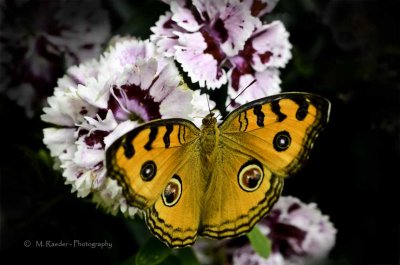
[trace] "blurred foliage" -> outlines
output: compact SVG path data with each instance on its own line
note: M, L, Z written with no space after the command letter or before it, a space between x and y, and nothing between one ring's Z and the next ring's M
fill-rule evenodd
M398 41L399 1L339 1L303 0L295 1L281 0L273 13L266 20L282 19L287 27L293 47L293 58L281 75L283 91L305 91L319 94L328 98L332 103L331 122L316 143L309 162L303 171L286 181L284 193L299 197L304 201L316 201L323 212L331 217L338 230L337 243L327 264L399 264L400 235L399 231L397 170L400 159L400 85L399 78L400 46ZM0 95L0 115L2 123L2 157L0 161L1 193L1 258L17 264L25 260L55 263L149 264L141 261L147 258L145 251L155 251L157 247L142 248L148 244L159 244L159 264L185 264L189 259L193 265L197 262L190 249L171 251L162 246L151 236L141 220L128 220L120 216L110 216L97 209L88 199L78 199L64 183L61 173L53 170L52 161L42 142L42 130L46 125L41 122L39 115L29 120L17 105ZM150 27L167 9L166 5L156 0L142 1L120 1L104 0L103 4L109 10L114 34L131 34L146 39L150 33ZM36 240L105 242L113 243L110 249L24 247L24 240ZM227 93L223 90L215 93L213 98L218 100L218 93Z

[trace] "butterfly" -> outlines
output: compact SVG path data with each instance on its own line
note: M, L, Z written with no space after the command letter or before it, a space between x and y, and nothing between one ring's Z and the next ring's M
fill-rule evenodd
M331 105L327 99L310 93L290 92L259 99L243 105L232 112L219 125L212 112L203 119L201 129L188 120L179 118L155 120L142 124L119 138L106 150L106 162L108 175L117 181L128 204L143 210L147 226L154 235L170 247L181 247L192 245L199 235L217 239L239 236L249 232L261 218L267 214L280 196L283 186L284 178L295 173L302 167L318 134L328 122Z

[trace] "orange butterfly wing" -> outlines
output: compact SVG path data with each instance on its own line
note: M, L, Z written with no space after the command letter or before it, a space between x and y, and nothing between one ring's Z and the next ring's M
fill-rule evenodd
M304 93L284 93L276 96L265 98L251 102L240 107L231 113L219 127L220 131L219 155L207 189L205 205L210 205L214 207L206 207L202 213L201 226L201 234L215 238L233 237L250 231L254 226L272 207L277 200L282 190L284 177L292 174L299 169L307 158L314 140L328 121L330 104L326 99L315 95ZM259 186L254 188L246 188L243 184L243 175L257 168L263 177L259 182Z

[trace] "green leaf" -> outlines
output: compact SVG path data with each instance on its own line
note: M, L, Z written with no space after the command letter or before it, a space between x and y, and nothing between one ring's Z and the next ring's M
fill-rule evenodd
M253 248L260 256L264 258L268 258L270 254L271 250L271 243L269 239L264 235L261 232L257 226L255 226L247 235Z
M172 253L172 249L168 248L167 246L157 239L153 237L152 237L140 248L136 256L136 265L155 265L160 263L164 260Z
M192 248L190 247L185 247L187 248L179 249L177 252L177 256L181 262L181 264L190 265L200 265L200 264L196 257Z

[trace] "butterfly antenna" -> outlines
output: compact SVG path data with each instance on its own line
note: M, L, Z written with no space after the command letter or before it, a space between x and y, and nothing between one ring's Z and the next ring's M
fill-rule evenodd
M244 92L252 85L257 81L254 79L238 94L234 99L231 100L230 104L234 101ZM225 109L226 111L226 108Z
M225 112L229 105L233 103L231 102L233 102L244 92L252 85L257 81L254 79L238 94L234 99L233 98L230 102L225 108L223 112ZM216 118L220 115L221 115L222 112L220 112L217 116Z

